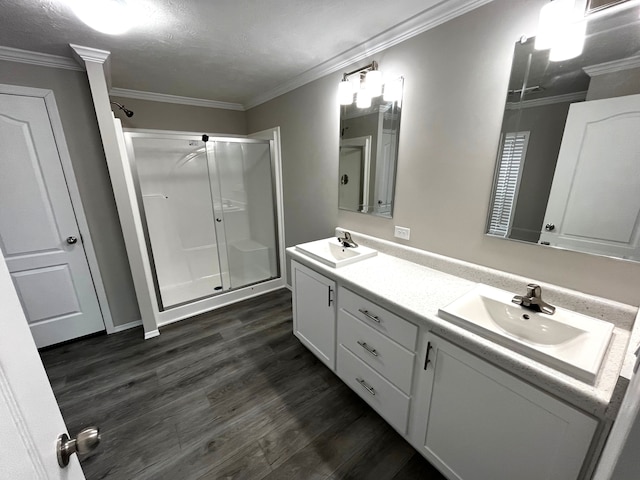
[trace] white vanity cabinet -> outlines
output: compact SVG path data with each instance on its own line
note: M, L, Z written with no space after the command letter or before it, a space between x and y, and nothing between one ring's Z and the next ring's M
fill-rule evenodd
M421 362L412 412L411 443L450 479L467 480L495 480L504 479L533 480L574 480L578 478L598 423L595 419L433 334L425 334L420 349Z
M335 372L336 328L336 283L299 263L292 261L293 309L293 325L294 335L324 363Z
M406 436L411 395L418 327L372 302L340 286L338 293L337 360L336 374L354 390L399 432Z

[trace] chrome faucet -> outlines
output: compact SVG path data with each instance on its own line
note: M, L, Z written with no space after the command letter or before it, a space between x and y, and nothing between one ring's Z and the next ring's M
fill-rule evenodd
M527 308L550 315L553 315L555 311L555 307L543 301L541 297L542 293L541 286L532 283L527 285L527 294L524 296L516 295L512 298L512 302Z
M353 248L358 247L357 243L352 239L350 232L346 231L343 231L343 237L337 237L337 239L345 248L349 247Z

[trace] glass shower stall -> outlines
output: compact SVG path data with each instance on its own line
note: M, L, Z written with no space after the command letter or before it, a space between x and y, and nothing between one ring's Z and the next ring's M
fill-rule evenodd
M159 311L165 311L280 277L279 242L272 141L258 139L125 131L124 136L147 248Z

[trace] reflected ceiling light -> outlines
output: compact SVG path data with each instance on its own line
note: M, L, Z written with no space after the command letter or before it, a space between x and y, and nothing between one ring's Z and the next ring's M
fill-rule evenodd
M576 18L575 0L552 0L541 8L538 32L536 36L535 46L536 50L551 49L549 59L553 61L559 61L577 57L582 53L586 31L586 21L582 18Z
M124 33L132 27L134 22L127 0L65 0L78 18L93 29L103 33L115 35Z

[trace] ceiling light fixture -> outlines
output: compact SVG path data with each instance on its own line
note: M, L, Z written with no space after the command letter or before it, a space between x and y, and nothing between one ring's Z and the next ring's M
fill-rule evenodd
M78 18L93 29L103 33L114 35L125 33L132 27L134 22L129 7L127 0L66 0L66 2Z
M586 32L586 21L581 17L576 16L575 0L553 0L542 7L540 12L538 32L536 36L535 46L536 50L550 50L549 60L554 61L560 61L574 58L582 54Z

